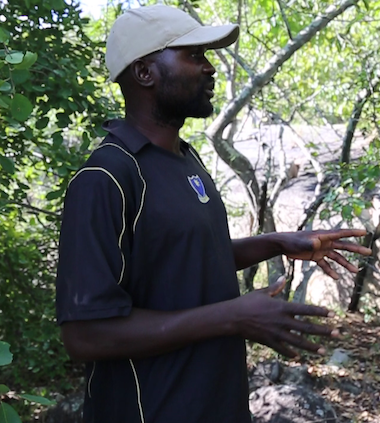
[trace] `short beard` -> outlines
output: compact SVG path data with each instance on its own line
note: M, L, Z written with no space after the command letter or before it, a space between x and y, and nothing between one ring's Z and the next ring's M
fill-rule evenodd
M205 118L210 116L213 111L213 107L209 100L208 101L205 94L206 86L213 80L207 80L202 84L200 84L197 92L189 98L180 97L180 93L187 93L189 84L188 78L179 76L172 78L168 77L169 71L161 64L158 65L161 76L161 83L157 93L156 102L153 109L153 113L158 121L165 125L176 126L182 126L186 118L190 117L199 118Z

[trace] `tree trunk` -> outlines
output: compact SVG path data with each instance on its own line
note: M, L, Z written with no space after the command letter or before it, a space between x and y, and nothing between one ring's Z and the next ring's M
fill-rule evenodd
M280 255L266 261L268 274L268 285L275 283L280 276L285 274L285 269L283 261L282 256ZM265 215L263 233L276 232L276 228L272 208L267 207Z
M358 264L361 269L355 277L353 293L352 294L350 303L348 307L348 311L352 312L356 312L359 307L360 300L368 270L368 264L373 265L375 261L375 254L374 254L365 261L362 261ZM379 238L380 224L376 227L375 233L368 233L364 240L363 245L369 248L373 249L375 241Z
M380 83L380 77L375 77L370 83L370 87L362 90L357 96L351 116L346 131L343 141L341 160L342 163L349 163L350 159L351 143L364 106L370 97L379 89Z

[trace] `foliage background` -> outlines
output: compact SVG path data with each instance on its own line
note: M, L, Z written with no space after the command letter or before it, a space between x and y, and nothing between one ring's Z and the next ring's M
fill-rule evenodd
M79 3L70 0L0 1L0 188L0 340L10 342L15 362L2 373L11 388L44 391L44 387L64 393L75 385L80 371L69 362L60 342L58 329L55 325L54 284L60 221L65 190L69 180L104 134L101 125L105 119L123 115L119 89L108 82L103 59L106 35L114 18L131 6L130 2L109 2L102 18L96 21L81 16ZM205 120L189 120L181 134L202 149L205 143L213 146L205 159L211 167L217 153L232 168L248 194L243 208L229 212L252 214L252 233L275 230L272 214L277 185L283 188L290 180L278 170L289 166L273 157L264 176L238 151L239 127L250 117L259 129L272 124L288 127L302 123L315 126L342 124L348 129L342 140L342 160L325 167L318 159L320 145L304 145L304 151L317 177L319 193L324 193L324 219L336 213L348 223L370 206L379 175L379 95L380 1L334 1L234 0L180 1L165 1L185 9L204 22L236 22L241 24L240 42L231 49L209 53L218 71L214 116ZM278 54L292 45L301 32L334 6L350 5L285 61L273 73L265 74ZM359 161L350 161L350 133L373 137L373 142ZM268 274L275 279L282 270L281 264L274 263ZM223 174L214 173L218 186L226 183ZM235 115L227 116L226 111L241 103ZM259 83L251 95L245 96L248 87ZM252 280L244 286L253 289Z

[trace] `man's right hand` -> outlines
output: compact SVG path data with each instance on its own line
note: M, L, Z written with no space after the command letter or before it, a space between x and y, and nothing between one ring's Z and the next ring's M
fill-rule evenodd
M326 325L321 325L300 319L295 316L333 317L334 313L325 308L309 305L287 302L273 297L283 290L286 282L282 276L276 283L267 288L251 292L234 300L234 318L237 332L247 339L267 346L285 356L294 357L299 355L292 347L317 353L324 354L325 350L320 344L313 343L305 338L305 334L325 336L338 336L339 332Z
M294 357L298 355L293 347L323 354L324 350L321 345L310 342L302 335L307 334L334 336L336 332L327 326L322 326L298 319L296 316L309 316L330 317L329 310L319 307L292 303L272 298L282 290L285 284L284 278L280 278L277 282L269 287L234 299L190 309L166 312L133 308L129 316L95 320L65 322L62 326L62 337L69 355L74 359L84 361L94 361L106 359L131 358L141 358L163 354L186 346L193 343L221 336L239 336L268 346L285 356Z

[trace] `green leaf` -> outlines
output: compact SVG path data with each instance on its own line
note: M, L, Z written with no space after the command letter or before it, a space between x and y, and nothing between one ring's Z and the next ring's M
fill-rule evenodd
M1 341L0 342L0 366L2 366L10 364L12 361L13 355L9 350L10 346L8 343Z
M27 127L24 132L23 134L26 139L31 140L33 137L33 132L31 128Z
M56 114L57 120L57 126L60 128L64 128L68 127L71 123L71 121L69 117L66 113L58 113Z
M15 166L13 160L0 154L0 165L2 169L7 172L13 174L15 171Z
M344 205L342 209L342 217L346 220L352 220L352 216L353 210L352 206L348 205Z
M17 182L19 183L17 183L20 188L24 190L29 190L30 188L29 186L19 181Z
M69 101L68 104L70 109L74 112L75 112L79 109L78 108L77 104L71 101Z
M60 11L64 9L65 8L65 4L63 0L50 0L49 4L50 5L48 6L57 11Z
M359 217L361 214L363 209L364 208L357 204L354 204L353 207L354 214Z
M56 150L60 147L63 142L63 137L61 132L57 132L52 135L53 142L53 149Z
M323 220L328 220L330 217L330 213L328 209L323 209L320 213L320 219Z
M46 128L49 122L49 118L47 117L45 117L40 119L36 122L35 127L40 130Z
M5 29L0 27L0 41L1 43L5 43L9 40L10 36L10 33L6 30Z
M30 115L33 110L33 106L29 99L24 96L21 94L15 94L11 104L11 112L13 117L17 120L22 122L26 120Z
M32 87L34 91L41 93L45 93L45 92L47 88L44 86L37 85L33 85Z
M12 79L15 85L18 85L23 83L30 79L30 72L29 72L26 70L16 70L12 71Z
M60 177L64 177L68 175L68 170L66 166L62 166L57 169L57 173Z
M369 11L370 7L369 2L368 0L363 0L363 2L367 11Z
M0 395L2 395L8 393L10 390L6 385L0 384Z
M0 107L7 109L9 108L9 102L5 101L4 102L4 97L0 97Z
M65 72L59 69L57 69L53 70L54 73L63 78L67 77L66 76Z
M80 147L80 151L82 151L82 152L87 150L90 144L91 140L87 132L84 132L83 137L83 141Z
M60 190L52 191L46 194L46 198L48 201L59 198L64 194L65 190L63 189L58 189Z
M3 81L2 80L2 84L0 86L0 91L3 92L7 92L11 91L12 87L10 83Z
M53 405L57 402L48 399L44 397L31 395L27 394L18 395L21 396L19 397L32 402L37 403L43 405Z
M36 62L38 58L38 54L27 51L23 57L23 58L22 62L16 65L15 68L15 69L24 70L28 69Z
M2 402L0 404L0 423L22 423L22 422L16 411L9 404Z
M5 56L5 60L7 63L15 65L18 64L22 63L24 56L23 52L15 51L11 53L9 53Z

